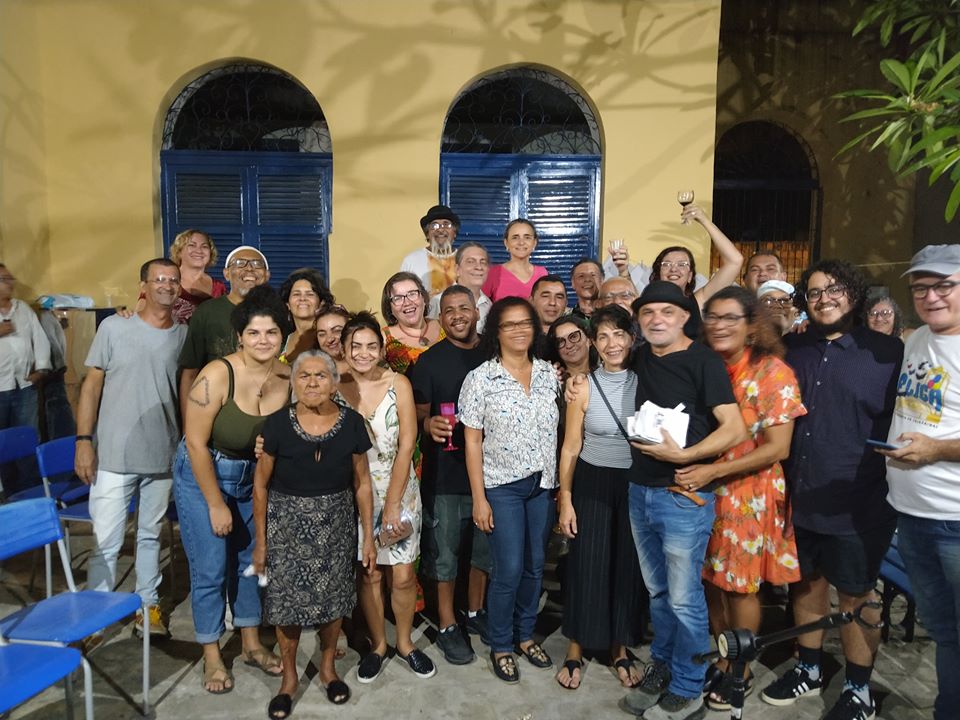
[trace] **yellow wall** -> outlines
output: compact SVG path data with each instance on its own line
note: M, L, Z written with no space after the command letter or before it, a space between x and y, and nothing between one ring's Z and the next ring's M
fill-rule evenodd
M690 186L709 198L712 179L720 0L561 0L457 2L403 0L0 0L0 39L5 62L0 68L0 252L30 292L76 292L123 302L134 297L138 264L161 250L158 191L160 132L168 104L184 85L209 68L239 57L267 63L291 73L317 97L327 117L334 145L333 232L330 238L331 281L338 298L353 306L375 306L382 283L408 251L423 245L417 219L438 197L439 140L446 111L456 94L478 76L515 63L550 67L582 89L597 111L604 135L603 238L625 237L634 257L651 260L658 246L679 241L694 247L701 262L709 256L704 233L678 223L677 189Z

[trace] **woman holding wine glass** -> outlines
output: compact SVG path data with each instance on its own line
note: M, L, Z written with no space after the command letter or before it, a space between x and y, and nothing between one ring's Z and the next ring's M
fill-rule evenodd
M692 253L684 246L670 246L660 252L654 262L651 271L651 281L664 280L674 283L689 297L696 299L698 312L691 316L684 328L684 333L691 338L699 338L701 322L699 311L716 292L734 283L739 275L743 260L743 256L732 242L707 216L701 207L693 202L694 194L692 190L678 192L678 200L682 206L681 221L685 225L692 221L698 223L705 229L720 257L720 267L704 286L696 290L696 265Z

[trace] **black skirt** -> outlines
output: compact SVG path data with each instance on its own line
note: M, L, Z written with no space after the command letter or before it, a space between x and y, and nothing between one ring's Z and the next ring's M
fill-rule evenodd
M350 614L356 605L354 558L356 550L356 527L353 491L349 489L335 493L313 497L285 495L271 490L268 497L267 518L267 553L266 570L269 581L264 594L264 619L267 624L308 626L327 623Z
M649 601L642 578L629 520L629 470L594 466L578 458L573 477L572 500L576 514L578 534L570 543L564 587L563 635L589 650L606 650L616 645L633 646L641 643Z

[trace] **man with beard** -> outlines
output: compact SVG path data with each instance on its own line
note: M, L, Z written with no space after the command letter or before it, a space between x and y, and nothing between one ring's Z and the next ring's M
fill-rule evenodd
M465 634L457 623L454 608L454 597L459 559L465 555L471 557L467 595L468 605L465 621L466 631L486 637L486 620L483 606L490 561L487 536L476 528L472 521L473 507L465 461L463 425L452 426L440 413L441 404L457 402L465 376L485 360L477 347L479 340L476 328L478 314L472 292L462 285L452 285L443 292L440 299L440 322L447 337L424 352L408 372L417 406L417 414L423 430L422 446L423 456L421 487L424 515L421 539L423 572L437 583L438 636L437 643L447 661L453 664L466 664L474 660L474 652ZM451 438L454 449L444 447Z
M88 371L81 389L77 418L75 472L82 481L90 485L89 504L96 544L88 564L88 590L112 591L116 584L117 559L122 546L129 505L134 492L139 491L136 563L136 590L149 611L148 627L151 634L168 635L160 610L157 591L162 577L159 567L159 531L168 507L172 482L172 462L180 431L177 413L176 388L177 359L188 328L173 321L172 309L180 290L180 269L171 261L160 257L142 265L140 276L144 308L130 317L112 316L101 322L86 360ZM145 620L138 611L135 628L142 632Z
M453 245L460 226L460 218L448 206L437 205L430 208L425 216L420 219L420 225L426 241L426 247L413 251L404 258L399 270L413 273L421 279L431 298L437 296L455 281L456 273Z
M595 307L599 307L598 302L599 288L603 281L603 269L599 262L590 258L581 258L573 267L571 271L571 283L578 300L571 313L588 320Z
M258 249L251 246L240 246L229 253L224 264L224 276L230 286L230 292L226 295L206 301L197 307L189 323L189 328L178 363L182 369L179 388L180 396L181 417L185 417L187 398L199 372L207 363L235 351L238 343L237 336L230 322L230 316L234 307L242 301L253 287L265 284L270 278L269 266L266 258Z
M796 624L813 622L830 613L830 585L836 587L841 611L855 611L865 603L876 599L873 589L895 528L896 516L886 500L887 490L884 459L865 442L869 439L886 439L890 426L904 345L897 339L876 333L858 324L866 292L863 274L846 262L824 259L804 272L796 288L795 303L809 314L810 327L805 333L786 335L787 361L794 369L808 414L796 420L790 458L784 463L802 578L791 590ZM837 702L824 718L828 720L869 720L876 716L868 685L880 636L879 630L852 623L843 626L839 632L846 661L844 688ZM786 706L803 697L820 695L823 683L821 656L823 630L799 636L799 662L760 694L769 705ZM867 609L862 614L867 623L879 622L880 610Z

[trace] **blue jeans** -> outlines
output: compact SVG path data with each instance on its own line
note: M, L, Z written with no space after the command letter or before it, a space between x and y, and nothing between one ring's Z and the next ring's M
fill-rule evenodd
M491 650L496 653L511 652L515 643L532 639L541 590L546 543L550 526L548 520L550 505L550 492L540 487L541 474L537 473L526 478L508 484L486 489L486 497L492 509L494 528L489 540L492 567L487 591L488 637Z
M650 614L654 631L651 653L652 658L667 665L671 672L670 692L683 697L695 698L702 694L706 665L694 662L693 655L709 651L710 641L706 602L701 577L706 548L715 518L714 494L710 493L697 493L706 502L702 507L683 496L665 489L630 484L629 493L629 507L631 527L642 573L650 598Z
M900 513L898 519L899 551L906 565L917 604L917 612L936 644L936 666L939 692L934 707L934 720L960 719L960 521L927 519Z
M173 466L175 497L183 544L188 558L191 578L191 602L197 642L203 644L217 642L225 630L225 601L230 602L234 627L255 627L261 625L261 605L256 576L243 577L242 573L251 562L255 536L252 500L254 461L230 459L211 449L217 481L225 502L232 512L233 526L229 536L219 537L213 533L207 503L195 479L184 441L180 441Z
M37 387L32 385L7 391L0 391L0 429L21 426L29 426L39 431ZM35 458L32 454L27 457L0 467L0 477L2 477L2 489L7 496L16 492L41 483L40 477Z

